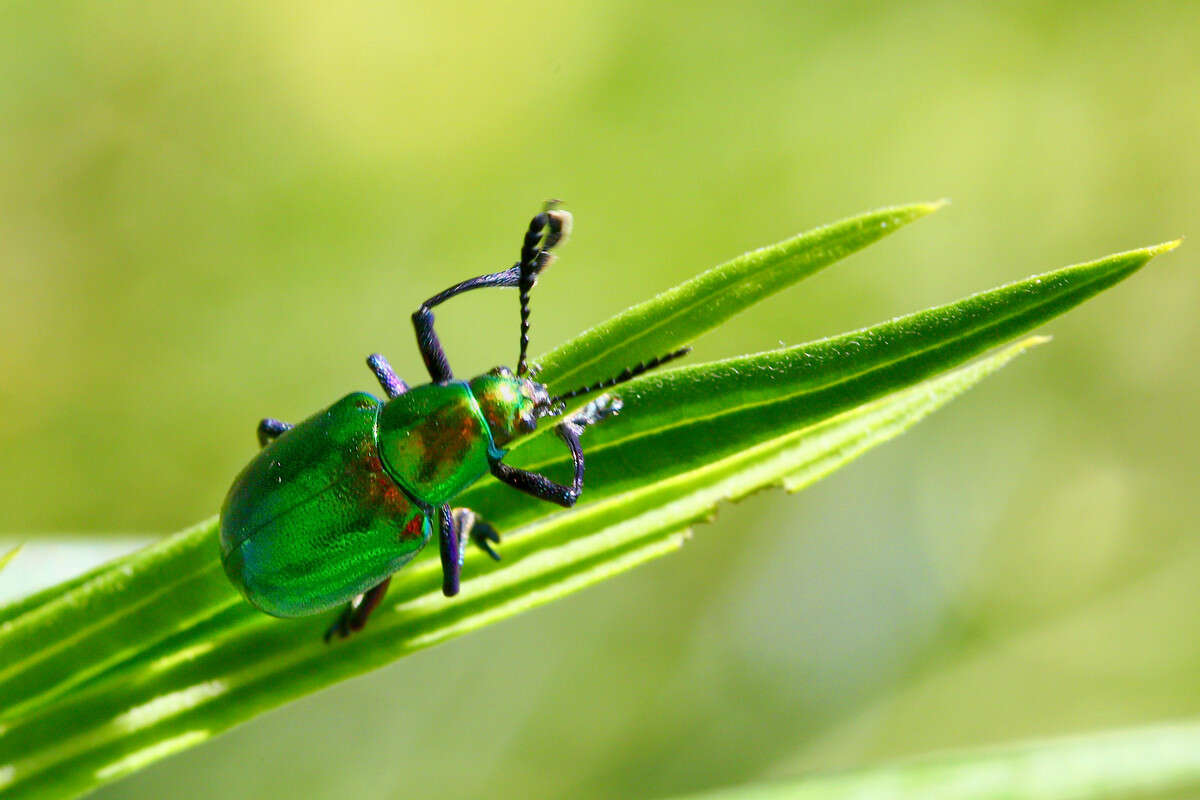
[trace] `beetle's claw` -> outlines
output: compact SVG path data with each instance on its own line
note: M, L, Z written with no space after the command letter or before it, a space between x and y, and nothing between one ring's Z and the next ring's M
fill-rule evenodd
M497 551L491 546L493 542L497 544L501 541L499 534L490 524L477 519L471 533L471 538L474 544L486 553L494 560L498 561L502 558Z
M494 560L500 561L501 555L490 545L501 542L500 536L493 526L479 518L476 513L466 508L454 509L453 515L456 528L459 532L460 540L467 539L486 553Z

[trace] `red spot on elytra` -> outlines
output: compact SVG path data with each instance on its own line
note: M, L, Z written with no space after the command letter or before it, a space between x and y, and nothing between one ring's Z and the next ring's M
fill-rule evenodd
M417 538L423 536L423 519L421 514L417 514L410 518L403 529L404 538Z
M360 447L354 469L365 477L365 491L370 501L400 512L408 511L411 507L409 499L385 470L374 447L364 442Z

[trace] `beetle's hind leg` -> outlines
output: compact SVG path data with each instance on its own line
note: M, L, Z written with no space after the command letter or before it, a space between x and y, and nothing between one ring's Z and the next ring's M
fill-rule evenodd
M461 571L465 554L465 544L468 538L497 561L501 558L491 545L500 541L499 535L491 525L483 521L470 509L462 508L452 510L449 504L444 504L438 511L440 556L443 570L443 594L448 597L458 595L461 583Z
M465 542L468 540L485 552L494 560L499 561L501 557L491 545L500 543L500 537L495 528L481 518L474 512L467 508L453 509L453 515L455 527L458 532L460 545L460 561L465 551Z
M443 570L443 594L448 597L456 596L460 591L462 566L464 560L466 539L472 541L497 561L501 557L490 545L500 541L499 535L492 526L481 520L470 509L461 508L453 511L448 503L438 508L440 558Z
M260 421L257 430L257 435L260 447L265 447L268 443L287 431L293 428L293 424L284 422L271 418L265 418Z
M345 638L358 631L362 630L371 614L381 602L387 591L391 578L390 576L363 594L358 596L346 607L336 623L327 630L324 636L324 640L327 644L334 636Z

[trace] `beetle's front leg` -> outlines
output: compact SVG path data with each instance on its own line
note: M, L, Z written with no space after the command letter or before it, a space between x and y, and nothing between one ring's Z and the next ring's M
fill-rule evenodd
M567 445L571 453L574 467L574 475L571 487L559 484L538 473L509 466L498 460L491 462L491 473L497 478L510 486L533 496L568 508L574 505L582 491L585 468L580 436L587 427L619 412L622 406L619 398L604 395L591 402L572 418L557 425L555 431Z
M327 644L335 635L341 638L345 638L355 632L362 630L371 614L380 603L386 593L391 579L390 575L380 583L373 587L363 594L358 596L346 607L336 623L329 628L324 636L324 640Z
M518 287L526 298L541 271L549 265L550 250L564 240L570 229L570 215L562 211L556 211L549 207L533 217L523 238L520 261L508 269L470 279L455 285L426 300L412 316L419 350L434 383L443 383L453 380L453 374L444 351L435 331L433 308L464 292L482 288ZM528 324L528 308L523 300L522 309L522 339L527 342Z
M432 308L463 292L479 288L496 287L516 287L520 280L520 264L503 271L474 278L457 284L425 301L412 316L419 350L434 383L443 383L453 380L453 374L444 351L434 329L434 316Z

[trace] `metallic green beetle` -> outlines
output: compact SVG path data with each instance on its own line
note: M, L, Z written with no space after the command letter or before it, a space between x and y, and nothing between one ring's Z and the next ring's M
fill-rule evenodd
M500 541L497 532L468 509L451 509L451 500L488 472L514 488L565 507L573 506L582 491L585 466L579 437L586 428L621 410L620 399L603 394L554 428L573 456L574 478L570 487L502 462L508 444L535 430L539 418L563 414L567 399L613 386L689 352L687 347L625 370L616 377L554 397L530 376L527 362L530 290L551 261L551 250L569 234L571 215L550 205L532 219L523 241L520 261L507 270L464 281L425 301L413 315L418 344L432 382L410 389L379 353L366 359L388 398L385 402L365 392L352 393L297 426L269 418L261 421L257 432L262 450L236 478L223 504L220 519L221 558L228 577L254 606L271 615L294 618L349 604L325 638L360 630L385 593L392 575L423 549L437 524L445 596L458 593L464 541L469 538L494 558L500 558L490 544ZM434 330L432 308L462 292L485 287L518 287L521 313L520 355L515 373L502 366L469 381L456 381Z

